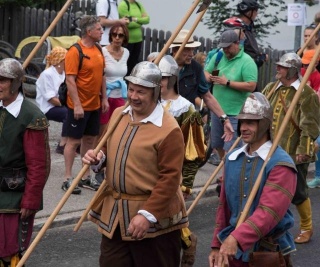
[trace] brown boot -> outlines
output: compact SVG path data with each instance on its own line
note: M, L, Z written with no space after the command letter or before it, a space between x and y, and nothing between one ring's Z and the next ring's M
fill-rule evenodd
M183 253L181 261L181 267L192 267L195 261L196 250L197 240L197 236L192 233L190 236L191 242L191 243L190 247L184 250L183 249Z
M310 240L313 234L313 230L311 229L312 230L307 230L305 231L301 230L300 234L295 238L294 242L298 244L308 243Z

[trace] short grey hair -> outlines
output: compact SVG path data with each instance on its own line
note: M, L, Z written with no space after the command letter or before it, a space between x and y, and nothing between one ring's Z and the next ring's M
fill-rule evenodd
M81 31L81 36L85 36L87 34L87 30L89 30L93 28L95 24L100 22L100 18L97 16L90 15L86 15L81 18L79 26Z

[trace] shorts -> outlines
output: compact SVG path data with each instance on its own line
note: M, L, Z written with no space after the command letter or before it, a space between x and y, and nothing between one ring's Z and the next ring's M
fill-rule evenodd
M99 126L100 128L99 120L100 114L99 110L89 111L84 111L84 118L77 120L74 117L74 110L69 108L68 109L68 110L66 122L67 127L66 131L67 133L67 137L70 137L76 139L81 139L84 135L93 136L98 136L99 134Z
M214 148L222 148L226 151L228 152L233 144L236 140L238 138L237 129L238 123L238 119L235 118L235 116L229 116L228 114L229 119L234 130L234 134L232 140L227 142L223 142L225 141L221 138L223 136L224 132L224 126L222 122L220 120L218 116L216 116L212 111L211 114L211 147ZM236 147L238 147L237 148L242 146L242 141L240 141Z

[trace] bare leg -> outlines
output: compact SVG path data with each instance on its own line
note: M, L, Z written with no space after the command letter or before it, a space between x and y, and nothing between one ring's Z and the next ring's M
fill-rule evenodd
M80 153L82 158L89 149L94 149L94 147L96 143L97 136L94 136L84 135L81 142L81 146ZM90 175L90 169L88 168L84 176L84 177L88 177L86 176Z
M77 139L69 137L68 136L67 141L64 149L65 167L65 171L64 178L71 178L72 176L72 168L76 154L76 150L79 145L80 145L81 141L81 139Z

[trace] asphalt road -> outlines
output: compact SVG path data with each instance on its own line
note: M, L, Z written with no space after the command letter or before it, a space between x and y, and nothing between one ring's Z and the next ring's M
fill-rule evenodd
M85 222L77 234L73 232L73 225L49 229L36 248L26 263L26 267L65 267L70 266L77 267L98 266L100 236L94 224L90 222ZM196 261L194 267L203 267L208 266L207 257L210 251L210 244L212 236L213 225L218 198L215 196L202 199L190 215L190 228L198 235L198 241ZM320 204L319 199L320 189L312 189L310 192L314 214L314 224L315 232L311 242L303 245L297 245L297 251L292 255L294 267L316 267L320 265L320 261L317 256L320 252L319 239L320 235L318 231L320 218L319 214ZM298 225L296 224L291 232L294 236L298 231ZM293 205L291 209L297 221L298 219L295 207Z

